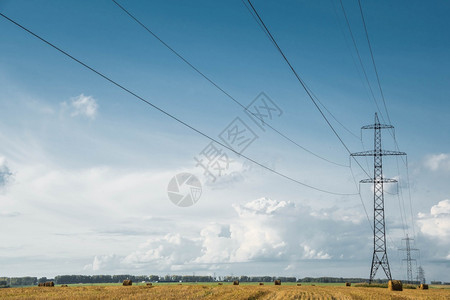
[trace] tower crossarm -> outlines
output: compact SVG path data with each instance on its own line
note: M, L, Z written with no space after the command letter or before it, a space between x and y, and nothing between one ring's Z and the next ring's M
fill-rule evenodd
M368 178L370 179L364 179L359 182L362 183L395 183L398 181L394 179L385 178L379 179Z
M395 127L391 125L381 124L370 124L372 125L367 125L360 128L363 129L388 129L393 128Z
M352 153L351 156L382 156L399 155L406 155L406 153L404 152L397 151L383 150L379 151L369 150L367 151Z

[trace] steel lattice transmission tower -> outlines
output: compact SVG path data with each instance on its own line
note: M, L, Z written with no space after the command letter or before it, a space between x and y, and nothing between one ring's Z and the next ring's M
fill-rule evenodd
M418 269L417 281L420 283L426 284L425 273L423 269L422 266L419 266Z
M418 251L418 249L412 248L411 249L410 242L410 241L414 239L409 238L408 234L407 233L406 237L407 238L401 239L406 241L406 248L398 249L401 251L406 251L406 254L407 258L402 260L407 262L407 283L411 284L412 282L413 284L412 265L411 261L416 261L416 260L411 258L411 251Z
M373 183L374 197L374 207L373 240L374 246L371 270L369 283L371 283L373 280L379 267L381 266L390 281L392 278L387 255L386 248L385 218L384 213L384 196L383 183L393 183L397 182L396 180L383 177L382 160L382 156L395 155L407 155L403 152L382 150L381 145L381 129L391 129L395 128L391 125L380 124L377 113L375 113L375 123L371 125L363 126L362 129L374 129L374 150L364 151L365 152L352 153L351 156L374 156L374 174L373 178L366 179L359 182L364 183Z

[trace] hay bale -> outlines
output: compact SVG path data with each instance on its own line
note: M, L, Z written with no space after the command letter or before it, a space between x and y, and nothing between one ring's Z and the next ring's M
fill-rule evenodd
M297 283L297 286L301 286L301 284L299 283Z
M132 280L124 280L123 282L123 286L131 286L132 284Z
M218 285L223 285L223 283L219 282Z
M315 286L315 284L311 284L311 286Z
M345 286L349 286L350 288L351 284L352 283L347 282L346 281Z
M41 282L37 284L39 285L37 286L41 287L45 286L45 283L43 282Z
M68 287L68 285L66 284L62 284L61 287Z
M49 287L54 287L54 282L52 281L48 281L44 283L44 286Z
M428 284L420 284L419 289L424 290L428 290L429 289Z
M264 283L262 282L260 282L259 285L264 285Z
M239 280L235 280L234 282L233 280L233 285L239 285Z
M146 283L147 286L152 286L152 283Z
M388 289L391 291L401 291L403 290L403 286L401 281L399 280L389 280L388 285Z
M276 285L281 285L281 280L275 280L274 283Z

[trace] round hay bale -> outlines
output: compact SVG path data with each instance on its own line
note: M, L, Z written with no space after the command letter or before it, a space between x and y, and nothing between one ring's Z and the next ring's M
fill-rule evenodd
M233 285L239 285L239 280L235 280L234 282L233 280Z
M276 285L281 285L281 280L275 280L274 283Z
M123 282L123 286L131 286L132 284L132 280L124 280Z
M350 287L351 285L351 283L347 282L346 281L345 286L346 286Z
M45 282L44 286L49 287L54 287L54 282L52 281L48 281L46 282Z
M147 286L152 286L152 283L146 283Z
M264 283L262 282L260 282L259 285L264 285Z
M403 289L402 282L399 280L389 280L388 285L388 289L391 291L402 291Z
M43 282L41 282L37 284L39 285L37 286L41 287L45 286L45 283Z
M301 284L299 283L297 283L297 286L301 286Z
M66 284L62 284L61 287L68 287L68 285Z
M219 282L218 285L223 285L223 283Z
M419 289L424 290L428 290L429 289L428 284L420 284Z
M315 286L315 284L311 284L311 286Z

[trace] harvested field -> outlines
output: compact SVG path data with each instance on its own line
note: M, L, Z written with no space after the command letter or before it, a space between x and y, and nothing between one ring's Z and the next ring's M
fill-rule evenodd
M390 291L384 288L347 287L343 286L306 286L284 285L280 286L268 285L242 285L238 286L230 285L202 285L164 285L142 286L81 286L57 287L46 289L36 287L0 289L0 299L7 299L130 299L272 299L371 299L450 299L450 289L436 289L422 290L406 289L402 291Z

